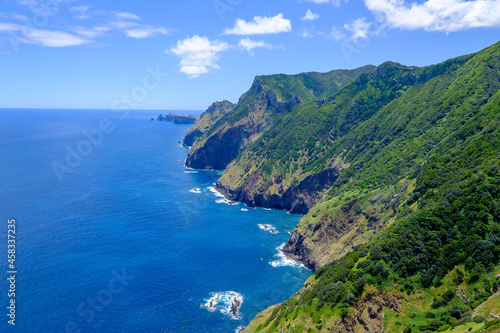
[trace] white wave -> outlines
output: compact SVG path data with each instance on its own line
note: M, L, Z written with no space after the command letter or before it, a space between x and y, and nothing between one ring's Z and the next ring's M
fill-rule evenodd
M247 212L249 210L246 208L241 208L241 211Z
M273 209L267 208L263 208L264 210L271 211Z
M283 244L282 244L276 248L277 252L278 253L274 255L279 259L269 262L270 265L276 268L277 267L282 267L286 266L299 267L306 268L305 266L298 262L288 257L283 253L282 249L284 248L285 244L284 242Z
M277 234L279 233L273 225L269 224L258 224L258 227L262 230L267 231L273 234Z
M198 188L194 188L189 191L189 192L198 194L203 193L200 191L202 190Z
M214 187L216 186L210 186L212 187L208 187L209 191L213 193L218 198L215 202L220 204L221 203L231 205L238 205L239 203L228 199L221 193Z
M237 205L240 203L224 198L220 199L219 199L214 202L221 204L219 203L221 203L229 205Z
M210 186L212 187L208 187L209 191L211 191L215 196L225 198L225 196L216 189L215 186Z
M239 333L243 331L245 328L244 326L239 326L235 329L235 333Z
M235 291L227 291L225 292L214 292L210 293L211 297L207 299L204 299L205 303L201 304L201 307L206 309L207 311L212 312L218 311L225 315L229 316L234 320L241 320L240 309L243 302L243 296Z
M197 171L184 171L184 173L189 174L195 174L199 172Z

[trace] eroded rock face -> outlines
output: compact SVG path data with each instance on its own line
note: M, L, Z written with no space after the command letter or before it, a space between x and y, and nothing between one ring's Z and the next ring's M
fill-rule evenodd
M278 112L285 112L289 111L295 107L298 104L303 102L302 98L297 94L292 97L289 101L285 102L279 102L277 94L272 90L270 89L266 91L266 95L268 102L268 106L272 107L273 108Z
M251 207L257 206L261 207L287 210L293 213L305 214L316 204L320 201L325 190L327 189L336 181L340 174L340 170L336 168L321 171L320 173L310 175L305 178L296 185L289 186L285 188L281 184L282 179L277 176L274 180L276 190L271 193L268 186L264 185L261 181L263 177L261 171L256 171L239 187L233 188L228 184L218 181L217 186L222 193L232 200L242 201Z
M245 149L257 139L264 132L272 126L273 115L290 110L303 100L297 95L286 102L279 102L276 94L271 90L266 90L261 80L256 80L249 91L241 97L238 105L214 105L206 111L207 117L220 109L230 109L238 113L233 122L212 126L210 134L200 129L194 129L186 137L184 144L192 147L186 161L186 166L197 169L223 169L228 165Z
M306 246L304 244L305 236L301 234L295 230L293 230L289 239L286 243L282 251L297 261L300 262L310 270L315 271L318 269L316 261L311 258L310 254L311 250Z
M242 143L254 132L245 127L247 126L236 126L223 131L222 130L209 137L201 148L189 152L186 162L186 166L195 169L205 169L220 170L225 168L232 160L238 156L245 147Z
M193 129L193 130L187 133L183 140L183 145L186 146L192 146L195 140L203 135L203 133L201 130L197 129Z
M361 326L365 332L375 333L384 331L383 321L385 315L384 308L392 309L397 313L401 312L400 303L399 299L393 295L391 295L381 292L375 293L368 293L359 301L354 305L355 311L353 316L346 318L344 325L347 332L355 332L357 327Z

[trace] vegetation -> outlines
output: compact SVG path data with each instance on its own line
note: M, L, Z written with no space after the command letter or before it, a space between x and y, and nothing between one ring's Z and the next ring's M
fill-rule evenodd
M315 205L301 220L285 247L287 253L316 270L299 293L287 301L264 311L252 321L246 332L366 332L459 332L500 331L500 310L497 305L500 293L500 42L478 53L455 58L436 65L420 68L388 62L376 67L365 67L356 71L338 71L325 74L311 73L294 76L279 75L259 77L233 110L222 117L194 144L201 146L222 129L231 129L250 119L265 129L252 137L227 168L217 184L230 192L245 190L245 199L283 198L289 189L301 189L305 195L317 195ZM272 90L280 104L300 95L302 102L286 110L269 107L269 100L258 100L265 95L255 93ZM322 188L312 176L333 169L337 170L336 176Z
M269 146L274 147L271 131L250 148L255 152L263 151L273 173L278 165L288 172L302 158L300 172L315 171L328 165L328 156L340 156L345 169L319 205L303 218L297 229L309 229L327 216L343 217L339 212L351 211L356 205L360 216L372 209L372 216L384 217L379 211L385 194L390 188L392 209L383 230L366 243L353 247L351 252L316 271L299 295L280 305L265 317L259 317L251 323L249 331L279 331L293 326L298 331L356 331L356 327L374 331L390 328L391 332L477 331L482 330L496 331L500 324L488 311L496 311L489 302L487 312L479 306L491 298L498 301L500 276L500 43L477 54L454 59L437 66L410 70L411 74L397 73L400 65L388 63L379 67L375 73L361 76L356 82L340 91L330 104L302 106L297 115L307 115L313 108L317 114L330 116L308 122L302 116L303 132L286 131L278 140L296 148L282 153L277 149L266 150ZM369 310L379 306L385 317ZM408 185L398 192L394 190L402 183ZM310 145L315 137L320 138L320 144ZM297 152L302 156L297 158L288 156ZM373 107L363 108L360 100ZM353 111L355 116L347 121Z
M265 132L274 126L296 103L318 99L322 100L330 94L335 92L347 85L362 73L368 72L374 68L373 66L366 66L353 70L337 70L326 73L318 73L314 72L295 75L269 75L256 77L249 91L242 95L236 105L226 106L230 102L214 103L217 107L212 107L203 114L200 120L188 133L186 145L192 145L187 161L188 166L205 169L217 167L224 168L243 150L256 140ZM210 157L206 159L207 155L213 156L218 155L217 161L213 161ZM195 134L196 141L193 142L191 133Z

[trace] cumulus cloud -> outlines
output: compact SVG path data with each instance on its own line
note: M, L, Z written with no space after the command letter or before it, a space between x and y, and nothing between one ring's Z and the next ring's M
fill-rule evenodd
M196 35L190 38L184 40L178 41L176 46L171 48L165 52L168 53L172 53L181 58L180 65L180 72L187 74L191 78L199 77L202 74L208 73L212 69L220 69L216 62L220 59L219 53L226 51L229 47L227 43L215 40L216 41L211 41L206 37L200 37Z
M309 9L308 9L304 17L301 18L301 20L315 20L319 18L319 15L315 13L314 13Z
M349 23L344 24L344 29L350 32L350 35L351 33L350 39L355 42L355 41L367 39L369 36L368 36L371 23L367 22L365 18L359 18L355 20L354 20Z
M244 35L269 34L274 34L292 31L292 26L290 20L283 18L283 14L281 13L273 17L262 17L258 16L254 17L252 21L247 22L237 18L234 28L226 28L223 33L225 34Z
M487 28L500 27L500 1L496 0L429 0L422 3L413 2L409 3L404 0L365 0L366 7L371 11L377 15L378 19L390 27L411 30L422 29L428 31L434 31L451 32L476 28Z

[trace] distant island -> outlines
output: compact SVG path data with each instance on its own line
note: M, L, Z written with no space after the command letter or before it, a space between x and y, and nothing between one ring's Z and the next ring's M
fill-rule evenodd
M156 121L159 121L172 122L175 124L194 124L201 118L198 116L190 115L186 114L182 114L178 115L178 114L169 113L169 114L164 116L161 114L157 117ZM154 118L152 118L153 122Z

